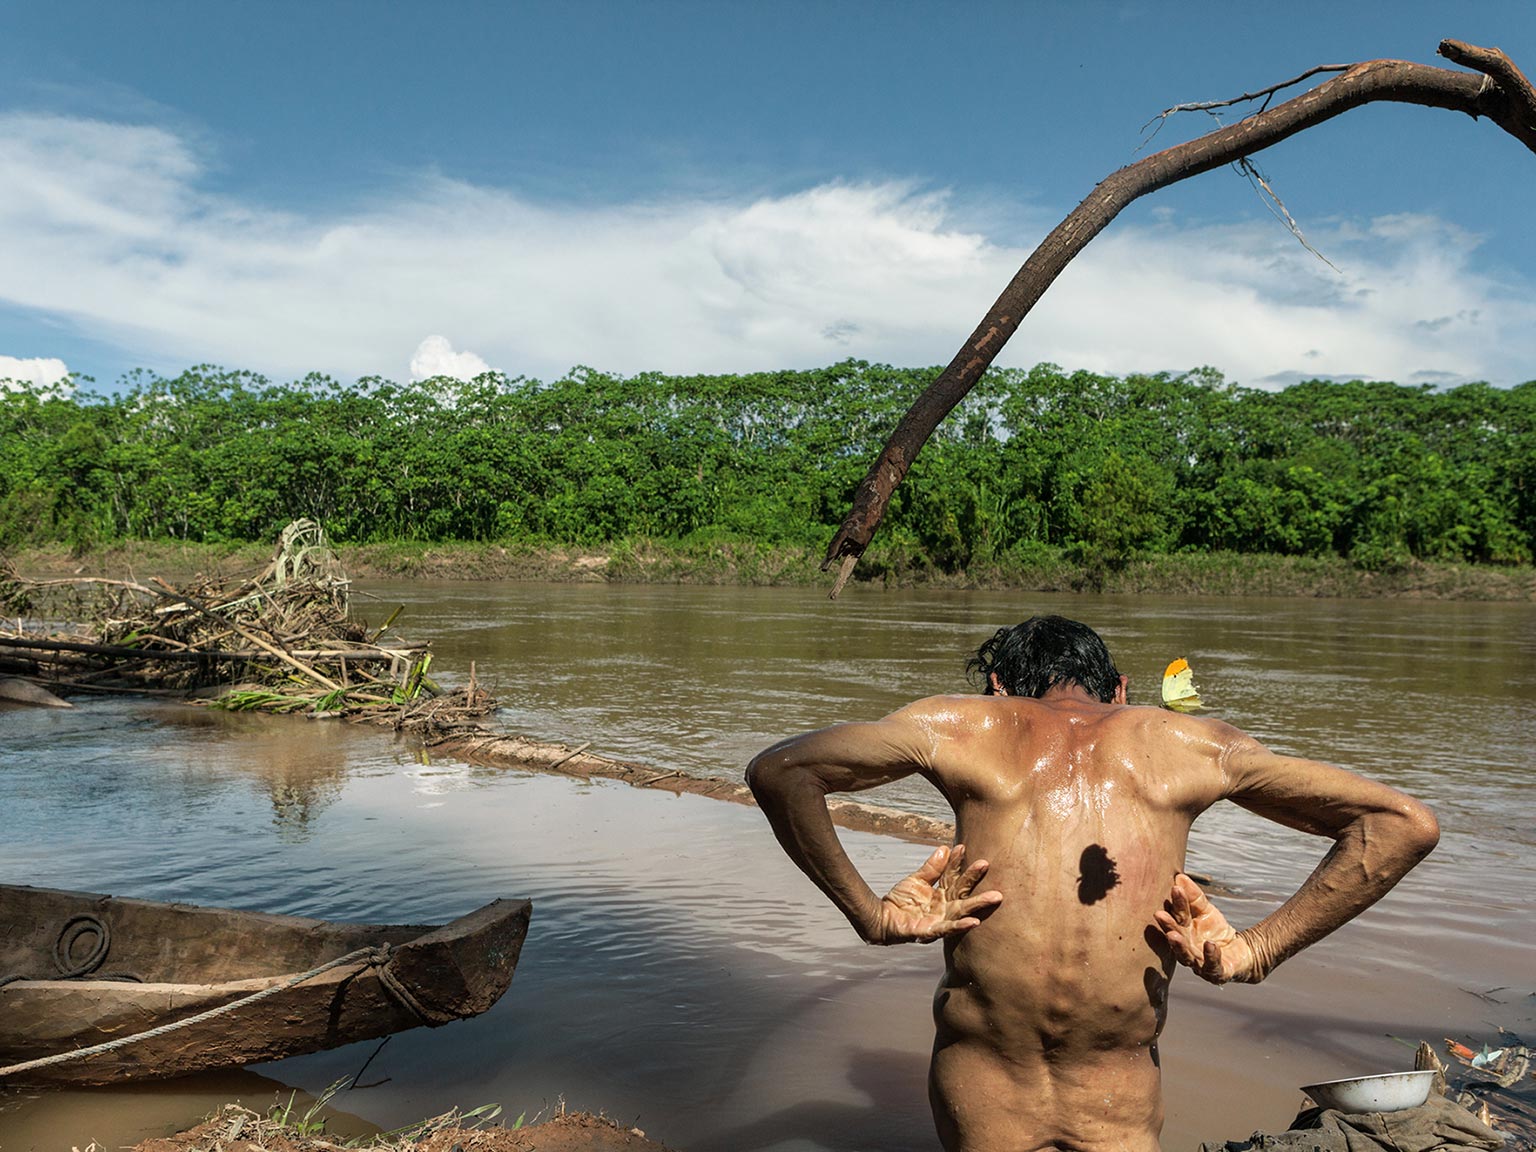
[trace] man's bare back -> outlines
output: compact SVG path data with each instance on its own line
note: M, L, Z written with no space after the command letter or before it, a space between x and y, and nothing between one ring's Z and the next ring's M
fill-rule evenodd
M1173 967L1182 962L1207 979L1257 982L1278 963L1372 904L1432 847L1437 833L1428 809L1391 788L1319 762L1278 756L1228 724L1124 704L1124 681L1108 703L1074 683L1059 683L1038 698L1011 697L994 678L995 695L929 697L874 723L841 725L776 744L754 760L748 777L784 848L872 944L945 939L946 970L933 1002L937 1029L929 1088L940 1139L951 1152L1033 1152L1038 1149L1156 1149L1163 1116L1157 1050ZM1199 813L1224 797L1286 824L1336 839L1324 865L1282 909L1239 935L1182 873L1189 828ZM917 772L931 781L955 808L958 844L935 854L882 901L876 898L843 853L826 813L825 793L872 787Z

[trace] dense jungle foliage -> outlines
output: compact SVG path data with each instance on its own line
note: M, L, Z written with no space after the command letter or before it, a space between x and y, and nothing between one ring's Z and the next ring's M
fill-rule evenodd
M291 518L311 516L340 541L526 540L598 544L639 537L680 540L716 535L819 548L828 539L885 436L934 372L849 361L818 370L710 376L615 376L580 368L552 383L489 374L469 383L440 379L406 386L371 377L348 387L320 375L281 385L252 374L197 367L171 380L139 374L115 395L13 386L0 392L0 547L66 542L82 548L122 539L270 541ZM1115 378L1042 367L993 371L942 426L898 491L880 534L946 570L1047 549L1097 557L1212 550L1346 557L1369 569L1416 558L1528 564L1536 547L1536 381L1506 390L1477 383L1443 391L1383 383L1303 383L1275 393L1230 386L1214 371Z

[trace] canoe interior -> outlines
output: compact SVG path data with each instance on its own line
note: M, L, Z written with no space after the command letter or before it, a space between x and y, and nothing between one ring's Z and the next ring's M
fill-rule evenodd
M109 950L94 978L128 973L146 983L211 984L305 971L361 947L385 943L399 945L434 930L431 926L347 924L297 917L147 901L0 884L0 977L15 974L38 979L55 979L54 947L70 918L86 913L104 921L110 934ZM94 932L82 936L74 951L76 959L83 958L97 942Z

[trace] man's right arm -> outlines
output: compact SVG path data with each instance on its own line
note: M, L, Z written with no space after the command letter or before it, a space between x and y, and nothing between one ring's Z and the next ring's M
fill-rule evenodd
M1249 736L1223 725L1229 735L1220 760L1226 798L1284 826L1333 839L1333 845L1299 890L1273 913L1248 929L1236 933L1193 883L1180 876L1167 907L1155 917L1180 960L1210 982L1259 982L1283 961L1329 934L1380 899L1437 844L1439 831L1433 812L1418 800L1384 784L1328 764L1274 753Z
M923 725L916 705L876 722L843 724L781 741L753 758L747 769L747 782L787 855L838 907L864 940L871 943L927 942L970 929L979 922L973 914L997 904L1002 897L994 892L972 895L987 868L984 860L965 868L963 846L937 849L915 873L898 883L884 899L878 898L848 858L833 827L826 803L828 793L869 789L925 770L932 732Z

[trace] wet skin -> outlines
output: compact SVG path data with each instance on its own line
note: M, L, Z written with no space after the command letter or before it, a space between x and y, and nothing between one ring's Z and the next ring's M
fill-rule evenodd
M877 722L841 725L781 742L752 760L747 779L786 851L871 944L944 941L946 969L934 999L936 1035L929 1092L941 1142L951 1152L1156 1149L1163 1119L1156 1041L1165 1020L1169 980L1177 962L1211 982L1258 982L1282 960L1324 936L1381 897L1436 844L1438 825L1425 805L1391 788L1324 763L1278 755L1226 723L1124 704L1123 681L1115 703L1100 703L1074 684L1055 688L1040 700L994 695L925 698ZM1222 798L1335 843L1297 894L1260 923L1238 933L1182 872L1189 828L1199 814ZM954 808L958 843L933 855L883 899L876 897L843 852L826 811L826 793L872 788L915 773L930 779Z

